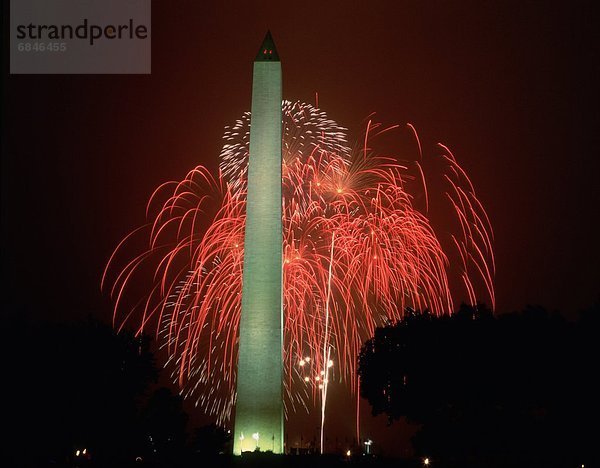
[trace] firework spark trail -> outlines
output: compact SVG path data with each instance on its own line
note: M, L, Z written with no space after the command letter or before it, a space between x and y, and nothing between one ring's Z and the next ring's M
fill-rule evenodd
M358 385L356 363L361 344L383 323L400 319L406 307L437 312L452 311L454 303L449 284L449 250L456 250L461 263L454 266L470 303L476 304L478 286L494 305L492 227L469 179L447 147L439 145L447 170L444 178L450 189L445 193L461 230L450 237L446 251L428 219L429 198L421 163L402 165L394 159L377 156L369 147L371 139L392 129L369 121L358 151L350 150L344 129L328 118L324 112L308 104L283 102L283 247L285 406L287 413L303 408L308 410L321 396L323 417L330 362L335 361L335 375L355 392ZM163 184L153 194L146 209L151 222L124 239L110 258L103 277L103 286L112 283L111 294L115 301L114 320L118 327L134 324L139 333L153 324L175 381L179 384L184 394L223 424L230 418L235 399L235 370L241 301L247 165L249 138L249 112L233 125L225 130L219 177L215 178L201 165L188 173L182 181ZM411 178L422 181L426 204L424 214L415 207L404 183ZM115 263L127 254L130 242L137 237L145 238L147 247L119 268ZM133 297L134 285L152 284L140 298ZM413 126L409 125L418 145L419 161L423 160L421 143ZM320 371L327 373L319 390ZM417 168L416 174L409 174L409 165Z
M324 375L323 382L319 387L321 390L321 417L320 440L320 451L322 455L324 452L324 437L325 415L327 398L327 394L329 383L329 370L333 362L330 360L331 352L329 326L329 307L331 294L332 269L334 260L335 232L332 236L330 252L331 252L329 264L328 276L327 293L325 308L325 331L323 339L323 363L325 363L324 369L322 372Z

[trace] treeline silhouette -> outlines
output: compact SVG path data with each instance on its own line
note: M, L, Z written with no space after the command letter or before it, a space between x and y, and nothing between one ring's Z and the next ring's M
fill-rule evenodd
M372 464L379 466L420 466L426 456L434 467L562 466L589 467L597 463L596 444L599 387L596 376L599 349L598 320L600 308L596 305L574 322L535 306L516 313L495 315L482 304L476 308L463 306L453 315L438 316L408 309L402 321L376 329L375 336L364 344L359 360L361 395L369 400L374 414L386 414L393 428L393 421L404 418L420 427L412 442L418 458L404 462L364 458L302 457L236 459L218 454L231 452L231 435L213 425L190 430L180 395L157 385L158 371L148 338L113 330L110 326L91 320L73 324L32 323L21 319L8 319L5 337L4 398L5 447L0 462L3 466L238 466L340 466Z
M454 314L437 317L427 311L421 312L408 309L403 320L375 330L375 336L364 344L359 358L360 394L371 403L373 414L386 414L391 424L402 417L421 426L412 441L416 454L438 461L437 466L591 466L596 462L599 388L597 375L599 350L598 305L582 313L578 321L569 322L556 313L550 313L539 307L529 307L520 312L496 315L483 305L472 307L464 305Z
M10 383L9 397L6 401L8 442L3 460L10 459L10 466L117 466L138 463L160 463L166 466L200 449L207 456L226 449L228 438L223 429L211 426L198 429L190 438L186 432L187 416L183 409L182 398L166 388L157 386L158 371L147 337L138 338L128 331L118 333L109 326L93 320L74 324L35 324L17 320L10 326L9 371L5 376Z

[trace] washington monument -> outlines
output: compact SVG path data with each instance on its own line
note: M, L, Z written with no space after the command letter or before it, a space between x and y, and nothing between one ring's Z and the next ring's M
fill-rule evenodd
M247 206L244 249L242 304L239 338L239 356L237 372L237 400L235 413L234 454L238 455L245 451L252 451L258 448L262 451L284 452L284 436L282 390L283 376L282 235L282 78L281 65L272 36L268 32L254 61L253 75L249 159L247 189Z

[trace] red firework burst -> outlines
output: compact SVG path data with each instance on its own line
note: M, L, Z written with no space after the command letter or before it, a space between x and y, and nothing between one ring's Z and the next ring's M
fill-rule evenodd
M476 285L481 284L484 296L494 304L493 277L492 227L469 179L448 148L439 144L446 167L447 199L461 229L450 237L449 249L458 252L459 265L450 265L448 252L436 234L427 215L429 199L424 174L418 160L404 166L394 159L377 156L368 146L371 139L398 126L384 128L369 121L359 150L349 149L345 130L312 105L283 101L283 232L285 405L288 413L321 397L323 408L333 362L336 375L356 391L356 359L362 343L383 323L400 319L406 307L437 312L451 311L454 305L448 276L457 271L469 303L477 304ZM119 245L108 263L103 279L105 285L109 271L118 271L111 279L111 295L115 298L114 321L119 328L133 322L139 333L152 325L166 350L168 365L185 396L194 396L198 404L223 424L230 416L234 404L238 330L241 305L243 250L249 130L249 112L226 130L219 177L214 177L200 165L181 181L162 184L151 197L146 215L153 221L130 234ZM148 246L121 267L112 267L128 250L129 241L142 235ZM407 188L407 180L419 180L425 199L425 210L417 209ZM130 300L135 283L150 284L136 303ZM415 136L420 155L421 145L413 125L407 125Z

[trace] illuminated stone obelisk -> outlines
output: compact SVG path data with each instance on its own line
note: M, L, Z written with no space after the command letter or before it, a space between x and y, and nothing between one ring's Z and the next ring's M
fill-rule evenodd
M282 400L283 368L282 348L283 338L282 281L282 152L281 148L282 132L282 79L281 64L271 36L268 32L254 62L253 76L248 176L247 211L244 248L242 306L240 325L239 354L237 373L237 398L235 414L234 454L254 450L258 447L262 451L270 450L276 453L283 453L283 404Z

